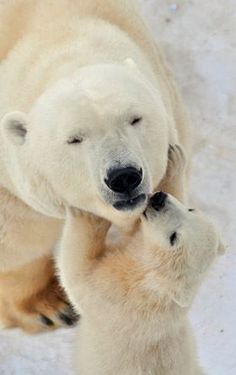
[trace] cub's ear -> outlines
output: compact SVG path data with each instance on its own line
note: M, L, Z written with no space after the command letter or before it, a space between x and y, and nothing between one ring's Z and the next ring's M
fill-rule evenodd
M24 143L26 138L27 130L27 120L26 115L25 113L14 111L16 112L10 112L5 115L1 121L1 129L3 133L3 134L8 141L17 146L25 144Z

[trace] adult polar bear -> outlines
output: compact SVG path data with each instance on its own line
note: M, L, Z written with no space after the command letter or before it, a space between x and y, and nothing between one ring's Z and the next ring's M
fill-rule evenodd
M161 55L148 32L132 1L126 0L44 0L5 0L0 5L0 206L0 320L6 326L19 326L31 332L45 328L73 322L73 317L56 282L51 256L52 250L60 233L65 206L70 205L91 211L121 225L127 218L136 217L144 207L147 195L155 188L162 188L183 200L185 195L185 182L179 188L165 183L169 143L180 142L188 157L190 150L188 129L184 111L173 81Z

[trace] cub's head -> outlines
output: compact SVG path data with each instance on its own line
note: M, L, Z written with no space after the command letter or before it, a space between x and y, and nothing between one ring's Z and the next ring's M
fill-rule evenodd
M168 144L170 140L168 117L162 100L158 92L135 67L125 64L108 64L91 66L80 69L76 75L60 81L41 94L29 113L9 112L2 120L1 128L4 141L7 168L20 197L31 206L45 214L55 216L64 216L64 206L71 206L93 212L118 224L130 215L140 214L144 209L147 202L147 196L160 181L164 175L167 164Z
M194 257L198 262L198 256L203 258L203 266L207 264L208 260L215 256L216 254L221 252L223 248L219 238L219 235L210 220L199 210L186 208L185 206L172 196L162 192L158 192L151 196L148 205L141 218L143 235L145 239L149 244L157 247L165 251L171 252L180 250L184 250L188 254L190 263L194 262Z
M142 238L144 251L142 255L142 260L150 269L145 276L144 285L149 291L154 291L156 295L173 300L182 307L190 305L195 293L196 288L205 273L217 255L223 253L224 249L218 234L213 225L205 215L199 211L194 209L188 209L173 197L164 193L160 192L155 194L150 198L149 203L141 218L141 227L138 233Z

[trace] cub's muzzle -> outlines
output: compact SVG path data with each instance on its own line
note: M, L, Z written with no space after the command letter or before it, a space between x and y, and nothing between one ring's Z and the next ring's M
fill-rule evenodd
M166 201L168 195L167 194L162 192L157 192L159 193L156 193L150 198L149 205L154 209L157 211L159 211L165 207Z

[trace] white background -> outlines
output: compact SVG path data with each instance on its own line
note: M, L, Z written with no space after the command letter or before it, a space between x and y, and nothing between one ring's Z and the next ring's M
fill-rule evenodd
M194 135L193 175L191 185L191 197L193 202L211 215L220 228L227 247L227 254L219 259L201 290L191 313L193 323L198 341L200 360L208 375L236 375L236 258L235 254L236 222L236 80L236 0L181 0L174 2L167 0L139 0L142 12L150 26L154 35L162 44L180 87L192 120ZM35 336L28 336L17 330L15 331L0 331L0 375L37 375L46 373L48 375L73 375L70 364L75 330L63 330L53 333Z

